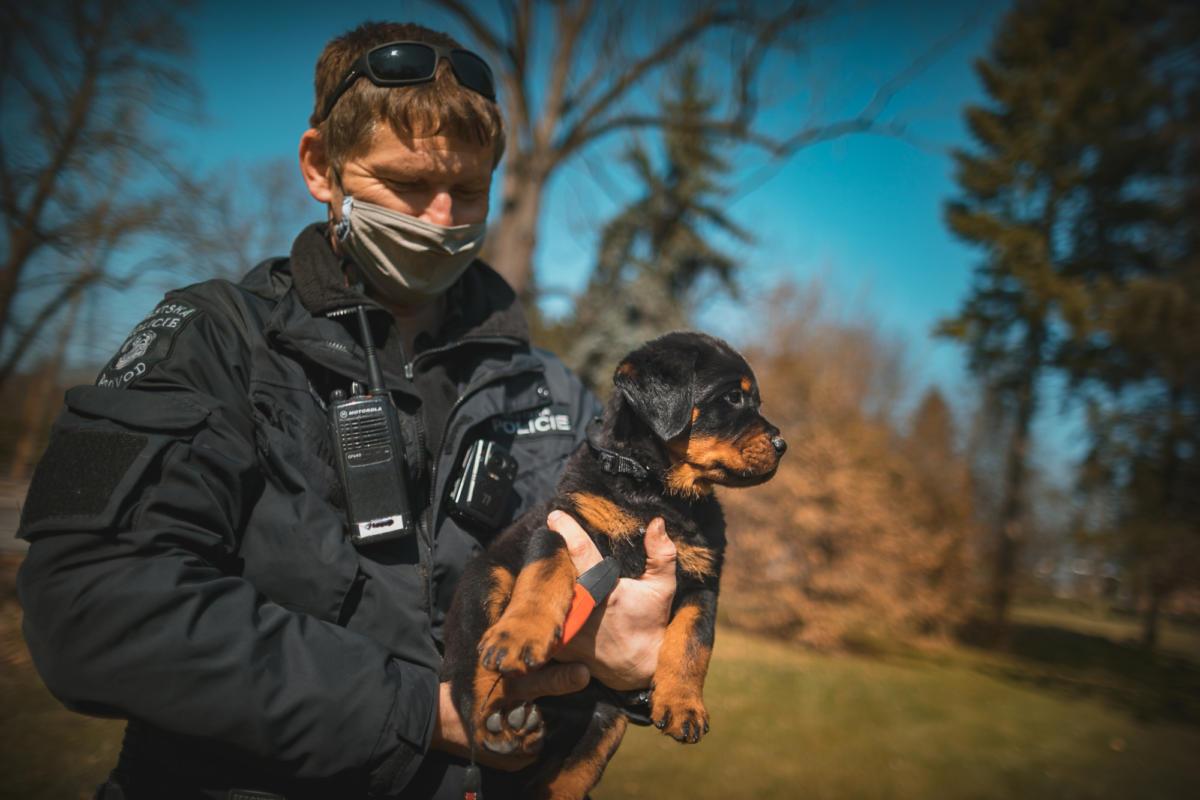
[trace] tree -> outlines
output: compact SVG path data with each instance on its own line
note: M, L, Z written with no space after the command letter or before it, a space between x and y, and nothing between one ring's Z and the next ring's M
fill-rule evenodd
M1186 418L1194 404L1187 388L1197 367L1195 277L1188 272L1195 258L1195 205L1188 210L1186 166L1195 157L1196 13L1190 3L1057 0L1018 3L1000 27L988 58L977 66L993 105L968 109L967 119L981 151L956 153L964 197L947 205L947 222L958 236L985 249L972 292L959 315L941 327L968 345L972 366L1001 412L998 427L1006 432L1001 500L994 527L992 611L1002 628L1008 608L1027 509L1029 429L1038 404L1040 377L1051 369L1071 376L1073 392L1100 403L1090 418L1095 446L1087 474L1127 489L1119 525L1144 542L1147 526L1161 533L1172 529L1187 485L1180 454L1191 453ZM1150 590L1154 608L1171 581ZM1193 108L1190 124L1181 109Z
M0 87L5 123L0 142L0 203L4 222L0 268L0 387L31 352L55 319L99 286L122 290L163 262L153 257L134 265L120 260L148 235L160 231L173 195L168 183L174 173L150 134L151 118L179 112L194 95L185 73L177 66L186 44L179 5L126 0L56 0L31 6L6 2L0 13ZM60 336L70 336L69 328L58 327Z
M185 202L177 205L171 224L177 246L187 254L187 263L180 266L195 280L221 278L236 281L266 257L286 255L295 236L306 221L311 221L317 208L296 177L296 167L293 161L280 158L244 167L232 162L223 164L202 179L187 179L181 195Z
M1116 494L1116 510L1105 539L1113 544L1111 554L1125 564L1144 601L1142 641L1148 648L1156 644L1159 616L1171 593L1200 575L1200 504L1194 492L1200 477L1200 240L1200 11L1191 3L1165 2L1121 8L1113 40L1122 46L1111 58L1103 87L1108 96L1106 124L1092 124L1093 154L1084 172L1077 221L1070 235L1075 256L1067 271L1070 303L1064 305L1068 337L1060 357L1075 390L1089 402L1093 446L1085 465L1085 487L1090 491Z
M953 423L943 400L934 392L926 396L907 433L896 430L891 412L904 390L894 376L904 372L901 354L863 314L853 324L831 318L819 289L796 290L785 285L776 289L757 326L757 340L745 351L761 383L765 415L782 430L790 445L776 477L760 488L722 493L721 500L736 540L728 549L722 607L732 624L817 647L855 646L871 640L942 634L962 623L968 606L964 601L969 564L966 545L972 534L972 506L965 463L958 451Z
M460 22L497 72L508 130L500 216L488 246L488 259L519 293L528 297L532 289L532 262L547 183L562 166L613 134L680 127L679 121L662 113L639 110L640 93L657 77L701 47L712 72L728 77L723 112L694 121L707 133L735 144L744 144L778 160L814 143L856 132L898 132L902 126L881 119L889 102L902 85L951 41L940 42L894 80L885 83L857 115L787 131L769 131L759 119L761 85L768 54L794 49L816 15L815 6L805 1L778 5L742 0L706 0L679 6L673 4L601 3L585 0L544 5L530 0L502 3L503 34L464 0L433 0ZM542 49L549 51L549 66L532 68ZM633 28L650 33L630 35ZM630 22L648 14L641 24Z
M1055 323L1067 298L1066 265L1074 257L1068 242L1082 188L1082 176L1093 153L1092 124L1109 124L1097 95L1117 60L1112 57L1120 22L1113 10L1121 0L1096 4L1074 0L1022 1L1002 20L987 57L975 63L991 104L967 108L966 119L978 149L956 151L957 177L963 196L946 204L946 222L958 237L984 250L984 259L976 269L972 290L957 316L941 323L940 333L960 340L968 348L970 369L981 379L1002 418L1006 432L999 506L992 522L990 601L992 620L1003 633L1011 601L1026 515L1031 425L1038 410L1042 376L1054 365L1060 335Z
M713 234L722 234L745 244L751 237L725 214L722 206L729 192L718 181L730 168L702 123L716 102L702 90L698 64L689 60L678 71L677 90L661 102L663 116L679 121L679 125L663 131L663 167L657 171L650 151L640 143L633 145L624 157L643 188L643 193L604 226L597 261L586 290L575 301L575 311L568 325L566 359L591 386L606 386L619 358L639 344L662 333L689 325L699 283L712 277L726 290L734 291L737 259L718 250L708 241Z

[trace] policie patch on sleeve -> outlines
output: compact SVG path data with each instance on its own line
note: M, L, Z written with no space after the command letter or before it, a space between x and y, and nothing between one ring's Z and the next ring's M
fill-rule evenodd
M152 367L170 356L175 340L186 325L201 313L195 306L177 299L170 299L162 302L140 323L134 328L117 353L99 374L95 385L106 388L126 388L146 374Z

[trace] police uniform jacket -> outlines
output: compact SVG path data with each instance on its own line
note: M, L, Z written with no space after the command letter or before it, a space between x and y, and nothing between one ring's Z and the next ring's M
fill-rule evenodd
M129 719L116 777L128 796L233 797L243 788L289 797L407 796L421 782L437 785L437 755L427 754L436 708L441 629L458 575L491 534L455 520L444 503L466 447L483 437L507 446L519 464L510 516L550 496L566 456L580 443L597 402L555 357L530 346L525 320L511 290L495 272L476 261L449 292L443 333L404 355L387 312L345 284L340 263L326 242L324 225L303 230L288 257L265 262L236 284L216 279L172 292L133 332L93 385L71 389L27 498L19 534L31 543L18 580L29 650L48 688L72 710ZM344 502L326 413L330 391L368 380L355 317L338 313L366 303L381 355L384 378L404 421L411 502L420 519L414 537L358 549L346 539Z

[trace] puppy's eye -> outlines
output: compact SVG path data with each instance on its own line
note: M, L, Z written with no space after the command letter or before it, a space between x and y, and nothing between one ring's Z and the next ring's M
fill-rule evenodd
M723 399L732 406L739 407L744 404L746 398L744 393L740 389L730 391L723 396Z

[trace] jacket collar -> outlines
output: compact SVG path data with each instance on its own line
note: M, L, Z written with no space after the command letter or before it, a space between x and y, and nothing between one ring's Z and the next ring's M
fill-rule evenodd
M476 260L447 292L447 311L439 340L445 343L474 338L511 338L527 345L529 341L529 326L516 295L500 275L482 261ZM326 223L316 223L302 230L293 244L289 261L293 285L300 302L313 317L327 316L331 312L359 305L386 313L386 309L373 300L345 283L342 261L330 248ZM285 267L277 262L276 269Z

